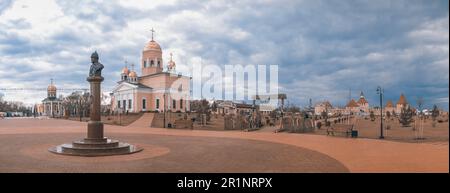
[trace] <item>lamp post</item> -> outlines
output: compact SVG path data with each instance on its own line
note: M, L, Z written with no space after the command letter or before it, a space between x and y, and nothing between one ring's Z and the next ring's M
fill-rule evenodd
M80 122L82 122L82 99L80 96L78 103L78 109L79 107L78 111L79 117Z
M384 88L383 90L379 85L377 88L377 94L379 94L380 98L380 117L381 115L380 122L380 137L378 138L383 139L384 139L383 130L383 105L382 100L384 92Z
M166 93L164 93L163 96L164 99L163 104L163 111L164 109L163 114L163 128L166 128Z

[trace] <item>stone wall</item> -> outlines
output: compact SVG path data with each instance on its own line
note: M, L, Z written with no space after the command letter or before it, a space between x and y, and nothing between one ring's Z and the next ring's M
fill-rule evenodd
M284 116L282 120L282 129L283 131L299 133L305 133L312 132L314 131L313 122L311 119L300 117L302 116Z
M192 120L186 119L187 120L181 119L177 120L175 120L175 125L174 125L176 129L193 129L193 124Z
M224 118L224 129L227 130L240 130L251 129L257 127L257 125L255 121L251 120L251 117L250 117L243 115L226 115Z

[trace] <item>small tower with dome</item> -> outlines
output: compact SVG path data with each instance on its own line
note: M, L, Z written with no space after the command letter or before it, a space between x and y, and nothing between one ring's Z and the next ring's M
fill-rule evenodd
M127 62L125 60L125 65L121 72L121 79L122 81L126 81L128 78L128 76L130 72L127 66Z
M364 95L363 91L360 92L360 97L358 101L357 102L358 106L359 105L361 113L366 114L366 115L370 113L369 104L369 103L366 99Z
M152 27L151 33L152 31L152 36L150 41L145 45L143 51L142 50L141 66L142 72L142 76L158 73L163 71L163 66L162 51L160 46L154 39L154 35L155 29L154 31Z
M51 79L51 83L50 84L47 88L47 97L50 99L55 99L57 95L57 89L55 85L54 84L53 79Z
M60 98L57 98L57 88L54 83L54 81L52 78L49 86L48 84L47 91L47 98L45 98L42 102L42 104L44 108L43 115L45 115L51 117L58 117L62 116L62 106L61 104L62 102Z
M409 103L408 103L406 98L404 94L402 92L400 96L400 97L396 104L396 113L399 114L401 113L401 111L404 107L408 108L409 107Z
M167 71L170 72L174 73L175 71L176 64L173 60L173 55L174 54L170 53L170 61L168 62Z
M138 78L137 74L134 70L134 64L131 64L132 68L131 72L128 74L128 79L130 83L132 83L137 84L138 82Z

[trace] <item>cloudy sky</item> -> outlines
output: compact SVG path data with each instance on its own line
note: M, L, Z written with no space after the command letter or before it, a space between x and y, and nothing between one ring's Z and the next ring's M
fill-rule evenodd
M314 102L329 100L336 105L345 105L351 88L353 98L362 90L371 103L377 101L376 86L381 85L385 90L385 98L396 102L402 91L411 103L415 104L417 97L424 97L426 105L438 104L448 110L449 94L449 18L448 1L428 0L420 1L410 0L374 1L370 0L342 1L332 0L324 1L310 0L252 1L177 1L167 0L157 1L135 0L80 1L66 0L0 0L0 88L45 88L53 77L58 88L86 88L89 84L85 80L90 64L89 57L94 50L98 50L102 63L106 65L104 88L111 89L120 78L120 70L124 65L124 60L138 64L142 48L150 40L152 27L156 30L155 39L163 47L163 57L167 60L172 51L179 70L183 71L188 65L200 60L213 64L252 64L279 65L279 80L281 91L288 94L289 103L305 106L311 97ZM40 101L46 96L45 91L1 91L7 100L21 100L31 103Z

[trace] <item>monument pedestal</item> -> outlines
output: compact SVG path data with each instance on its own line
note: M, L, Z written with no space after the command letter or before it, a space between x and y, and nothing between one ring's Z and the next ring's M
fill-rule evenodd
M86 156L99 156L118 155L135 153L140 151L143 149L133 145L116 140L104 138L103 140L93 139L86 138L86 139L75 141L70 144L65 144L59 145L55 147L50 148L49 151L54 153L67 155Z
M100 84L104 79L100 76L92 76L87 78L87 81L90 82L91 102L90 120L87 127L87 138L80 140L75 141L70 144L65 144L59 145L55 147L50 148L49 151L54 153L67 155L86 156L101 156L114 155L129 154L138 152L143 149L138 147L137 146L104 137L103 123L101 121L101 116L100 108L101 102L100 100L101 92Z

